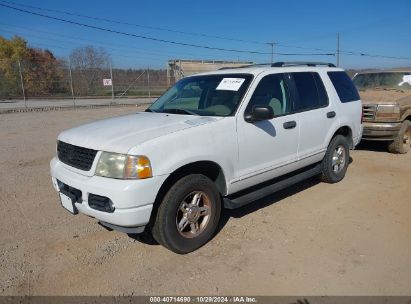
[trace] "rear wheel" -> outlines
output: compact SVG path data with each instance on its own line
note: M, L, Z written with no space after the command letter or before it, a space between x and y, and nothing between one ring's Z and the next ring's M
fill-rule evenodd
M153 229L153 236L160 244L177 253L184 254L195 250L205 244L214 234L219 221L221 210L221 202L220 195L214 184L208 177L198 174L192 174L182 178L173 185L168 191L164 197L159 207Z
M391 153L405 154L409 152L411 143L411 122L407 120L405 120L402 124L401 128L397 136L394 140L394 141L389 144L388 149Z
M336 135L331 141L327 149L326 153L322 162L322 172L320 176L320 180L327 183L335 183L340 181L344 178L349 162L349 145L348 141L345 136L340 135Z

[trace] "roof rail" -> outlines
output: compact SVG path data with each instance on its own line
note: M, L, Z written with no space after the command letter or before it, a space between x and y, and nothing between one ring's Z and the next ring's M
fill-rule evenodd
M294 66L299 66L303 65L310 66L321 66L319 65L331 67L336 67L335 65L331 63L321 62L311 62L297 61L295 62L276 62L270 65L273 67L277 67Z
M222 67L217 70L225 70L238 68L242 68L245 66L240 66L236 67Z
M236 69L240 68L244 68L263 66L268 66L272 65L268 63L266 64L251 64L239 66L229 67L225 67L219 68L219 70Z
M277 67L298 66L303 66L301 65L313 67L317 66L321 66L336 67L333 63L319 62L313 62L297 61L293 62L289 61L291 62L279 62L271 63L251 64L241 66L231 67L223 67L218 69L220 70L237 69L255 67L262 67L266 66L271 67Z

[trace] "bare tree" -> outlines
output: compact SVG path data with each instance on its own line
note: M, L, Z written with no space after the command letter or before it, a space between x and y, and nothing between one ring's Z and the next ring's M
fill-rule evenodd
M102 85L102 78L109 78L109 73L108 68L110 60L110 57L104 48L96 48L92 46L86 46L84 47L80 47L73 50L70 55L70 63L73 70L73 81L76 92L74 93L83 95L100 93L104 94L104 89Z

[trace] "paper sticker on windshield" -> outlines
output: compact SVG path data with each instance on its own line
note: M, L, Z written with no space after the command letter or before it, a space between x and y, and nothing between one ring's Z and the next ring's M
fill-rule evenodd
M406 83L409 83L407 84L411 85L411 75L404 75L403 78L402 82L401 82L397 85L401 86Z
M241 86L245 80L244 78L223 78L222 80L217 87L216 90L221 90L238 91Z

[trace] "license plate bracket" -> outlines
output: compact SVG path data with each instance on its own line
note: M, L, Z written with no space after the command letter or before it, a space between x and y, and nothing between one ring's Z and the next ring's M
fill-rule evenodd
M69 192L60 190L59 194L61 205L72 214L74 215L78 213L78 209L76 208L75 203L77 201L77 197L73 194Z

